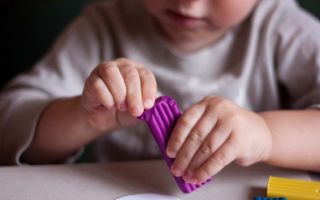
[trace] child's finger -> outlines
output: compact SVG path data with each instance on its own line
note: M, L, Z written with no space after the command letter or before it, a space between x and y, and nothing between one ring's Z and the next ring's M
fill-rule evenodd
M130 114L134 116L138 116L142 114L144 110L143 107L142 101L141 84L140 77L138 72L136 66L133 65L129 63L124 65L120 68L126 87L127 93L127 95L126 100Z
M191 107L183 113L181 117L179 118L172 132L168 142L166 152L169 157L174 158L175 158L177 153L183 144L186 138L196 123L202 115L205 109L205 106L198 104L196 104Z
M107 86L112 96L117 108L121 110L126 100L126 86L116 63L114 62L107 62L105 63L101 63L98 67L98 71L99 75Z
M181 148L178 152L177 156L172 166L173 171L177 171L181 173L182 174L174 174L177 176L181 176L186 173L185 172L188 167L189 166L192 159L203 142L209 133L215 125L217 118L211 111L207 109L197 122L187 137ZM179 170L174 170L175 168L179 168Z
M157 88L157 86L156 79L153 73L149 70L143 67L142 67L138 69L138 71L140 76L142 93L143 105L145 109L150 109L154 104L156 96Z
M197 169L189 180L188 182L196 184L196 183L200 183L205 181L210 177L216 174L220 171L227 165L231 163L237 157L237 153L235 149L237 149L233 144L233 143L230 137L229 137L227 141L204 163Z
M205 140L199 148L197 148L197 151L194 156L188 167L184 176L182 177L186 180L189 180L192 176L197 168L198 168L215 153L220 146L225 142L230 135L231 132L230 127L225 124L217 122L216 125L211 131Z
M96 76L90 76L86 82L84 92L85 99L95 106L99 106L101 105L107 108L108 109L112 108L114 105L113 97L112 96L109 90L102 79Z

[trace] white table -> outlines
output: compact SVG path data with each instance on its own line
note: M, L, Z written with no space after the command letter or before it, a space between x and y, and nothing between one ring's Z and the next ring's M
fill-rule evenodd
M269 175L285 177L298 178L310 180L309 174L305 172L276 168L265 165L256 165L246 168L242 168L235 165L231 165L215 176L211 182L189 194L183 194L179 189L171 175L164 161L160 160L154 160L150 161L130 162L121 162L98 164L81 164L26 166L14 167L0 167L0 200L55 200L59 199L70 200L111 200L126 195L142 193L152 193L172 195L182 199L194 199L203 200L208 199L237 200L251 200L255 196L263 196L266 192L267 183Z

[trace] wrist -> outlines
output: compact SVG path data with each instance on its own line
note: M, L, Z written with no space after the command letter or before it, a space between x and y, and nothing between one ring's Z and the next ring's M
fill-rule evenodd
M78 115L79 117L79 121L82 125L85 130L90 133L99 136L106 133L123 127L123 123L119 123L119 113L121 112L117 112L115 108L107 109L103 107L99 108L93 108L90 110L84 107L81 101L81 96L77 96L79 97L76 97L74 101L75 101L74 105L76 106Z
M272 132L268 124L268 117L266 117L264 113L261 113L259 114L263 121L265 125L265 134L266 132L265 145L266 143L264 154L262 160L262 162L267 162L269 161L272 154L273 144L273 139Z
M79 124L83 127L81 128L87 132L87 133L95 135L100 135L105 132L108 131L109 127L109 126L106 125L110 123L105 122L103 128L100 124L99 126L99 121L101 121L96 113L93 112L95 111L90 111L83 107L82 103L81 102L81 96L78 96L73 99L74 103L73 104L75 107L76 112Z

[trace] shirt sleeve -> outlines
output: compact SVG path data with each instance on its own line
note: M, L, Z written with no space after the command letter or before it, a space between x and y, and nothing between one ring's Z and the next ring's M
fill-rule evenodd
M75 19L60 36L46 56L29 71L18 76L11 81L2 91L0 97L0 164L7 165L12 165L21 164L21 156L31 143L33 139L38 120L42 112L50 102L58 98L75 96L81 94L85 79L94 67L98 64L101 59L100 50L101 34L107 35L107 33L101 33L99 17L95 16L93 11L87 8L84 13Z
M288 106L291 109L299 109L311 107L320 108L320 42L319 38L320 32L320 24L317 19L301 9L296 5L292 5L284 7L283 16L279 19L281 20L278 25L276 34L277 38L277 51L275 54L275 60L277 67L277 74L279 83L283 88L281 96L283 97L284 104Z

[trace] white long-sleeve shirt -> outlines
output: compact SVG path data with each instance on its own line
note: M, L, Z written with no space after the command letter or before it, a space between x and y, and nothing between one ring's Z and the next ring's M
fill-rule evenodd
M20 158L23 152L27 149L34 137L35 129L41 113L46 106L55 99L60 98L81 95L86 78L96 65L105 60L110 60L120 57L127 57L143 64L154 72L158 83L159 95L169 95L176 99L182 110L208 95L217 95L225 97L245 108L255 111L261 111L281 109L301 109L312 106L318 107L320 100L320 25L318 21L297 6L293 0L260 0L253 12L244 22L228 31L219 41L206 48L193 53L185 54L175 51L157 31L151 18L137 0L119 0L115 1L98 3L89 6L63 33L53 47L41 61L37 63L31 71L22 74L12 80L1 94L0 101L0 164L20 164ZM146 126L138 126L134 128L119 130L104 136L96 140L95 149L98 161L114 160L137 159L156 157L160 155L157 147Z

